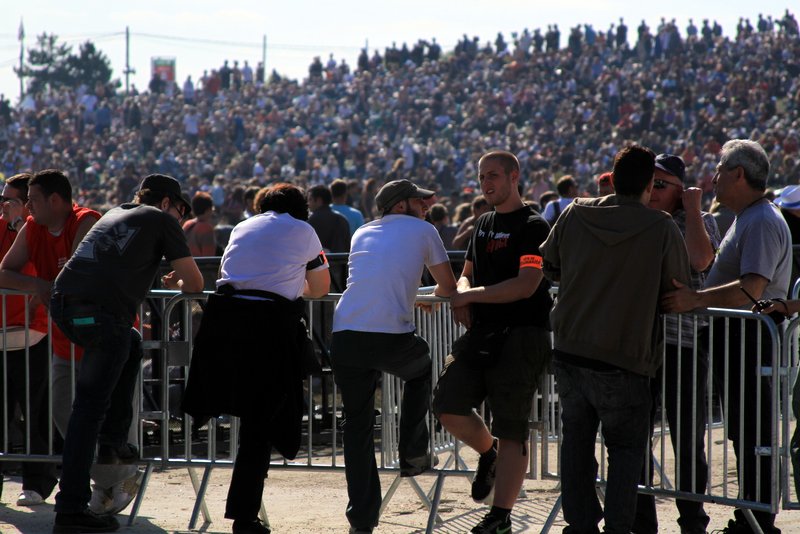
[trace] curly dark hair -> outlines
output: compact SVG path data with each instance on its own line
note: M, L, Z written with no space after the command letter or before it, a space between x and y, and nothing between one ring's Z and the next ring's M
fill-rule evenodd
M257 194L255 200L255 204L260 214L269 211L274 211L278 213L286 213L299 220L304 221L308 221L308 205L305 193L302 188L296 186L288 183L279 183L263 188Z

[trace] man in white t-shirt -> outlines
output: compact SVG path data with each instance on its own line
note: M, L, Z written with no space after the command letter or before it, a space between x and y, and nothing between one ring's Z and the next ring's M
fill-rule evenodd
M428 207L425 201L433 196L434 192L420 188L408 180L395 180L384 185L376 196L376 206L383 216L360 227L352 237L347 286L334 314L331 354L334 376L342 396L345 419L344 430L344 450L349 501L346 513L352 532L371 532L378 522L381 494L373 438L375 389L382 372L388 372L406 381L401 409L399 453L402 476L416 476L431 467L426 419L430 404L431 382L431 360L427 342L415 334L413 308L423 271L426 266L437 283L434 294L445 297L455 294L456 282L444 247L435 227L423 220Z

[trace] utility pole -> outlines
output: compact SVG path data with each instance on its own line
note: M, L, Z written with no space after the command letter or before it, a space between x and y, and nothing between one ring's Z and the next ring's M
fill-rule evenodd
M264 68L265 76L265 81L267 77L266 72L266 66L267 44L267 38L266 34L263 35L262 44L262 64Z
M24 39L25 35L23 21L21 17L18 33L18 39L20 43L19 70L18 76L19 78L20 97L20 102L22 102L24 95L24 83L23 81L24 77L23 73L24 61Z
M125 90L127 96L129 93L129 76L136 73L135 69L130 68L129 58L130 52L130 35L129 28L130 27L126 26L125 35L126 41L125 64L126 66L124 71L125 77Z

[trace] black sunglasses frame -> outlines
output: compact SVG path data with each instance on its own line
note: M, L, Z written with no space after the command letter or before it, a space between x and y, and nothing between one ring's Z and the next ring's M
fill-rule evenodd
M683 188L682 184L677 184L665 181L666 180L660 179L654 179L654 188L659 190L668 188L666 187L668 186L679 187L682 189Z

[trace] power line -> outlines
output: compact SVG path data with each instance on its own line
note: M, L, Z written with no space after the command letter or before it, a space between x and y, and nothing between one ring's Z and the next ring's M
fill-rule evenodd
M263 43L257 42L219 40L198 38L192 38L140 32L132 32L131 36L169 41L210 45L217 46L229 46L233 47L261 49ZM361 46L336 45L309 45L305 44L301 45L274 43L269 43L269 49L305 51L315 51L321 48L335 50L357 51L361 49Z
M219 46L254 47L260 48L261 44L251 43L253 42L232 41L214 40L210 39L190 38L149 33L131 32L132 37L140 37L163 40L181 42L203 44L207 44Z
M60 40L101 39L116 36L125 36L123 31L118 32L103 32L74 34L55 34L58 38ZM0 33L0 40L11 39L14 41L19 41L17 34ZM40 33L36 35L26 35L26 42L34 42ZM49 35L55 32L41 32Z

